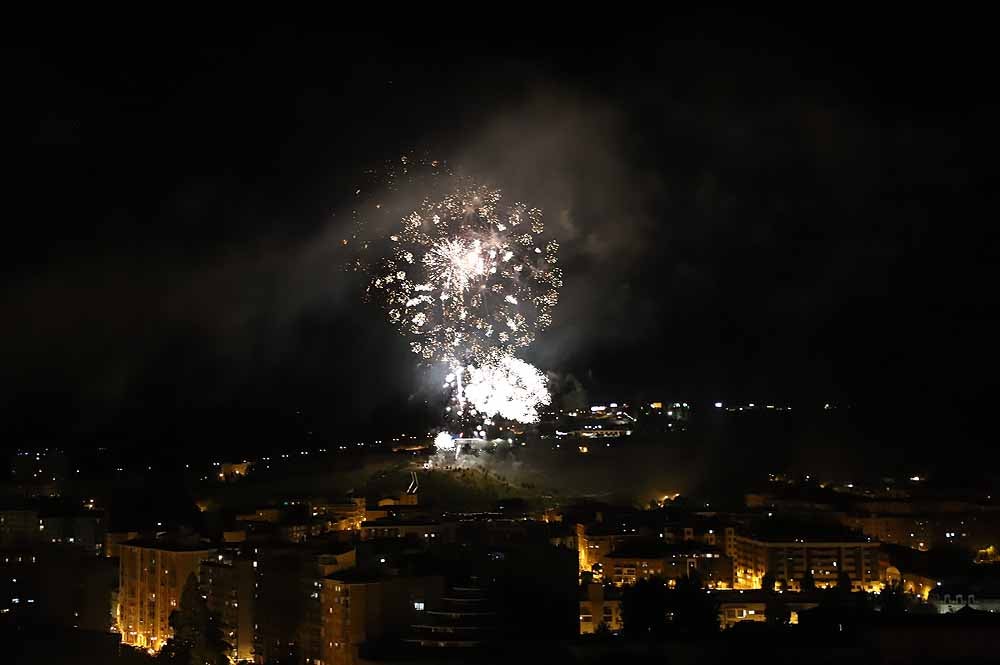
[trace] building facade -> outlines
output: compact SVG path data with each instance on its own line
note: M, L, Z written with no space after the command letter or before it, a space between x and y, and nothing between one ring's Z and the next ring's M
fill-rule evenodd
M200 570L200 579L209 610L217 614L227 643L232 647L229 657L234 661L252 661L254 643L253 610L255 590L255 562L248 558L216 555L215 558L204 561Z
M8 510L0 510L0 547L4 547L30 544L39 541L44 534L44 525L39 518L38 511L29 509L10 509Z
M628 544L605 555L601 561L603 580L618 586L632 585L640 580L655 577L663 578L673 585L681 578L685 578L696 572L700 575L705 585L710 588L731 588L733 584L732 572L733 566L730 559L714 548L692 542L673 545L655 542Z
M760 536L737 536L734 587L738 589L754 589L761 588L764 575L771 574L778 583L784 583L795 589L808 572L813 578L818 589L836 585L839 575L844 572L849 576L855 589L874 591L881 590L886 567L880 555L879 543L866 540L809 540L805 538L783 539L771 539Z
M732 590L717 593L715 597L718 604L720 626L725 630L745 621L762 623L779 616L791 624L798 624L800 612L818 607L820 600L819 592L786 594L756 590L750 591Z
M993 580L984 580L976 582L947 582L937 586L929 593L929 598L940 614L948 614L964 611L975 611L995 613L1000 612L1000 584Z
M406 538L417 540L444 542L450 542L454 540L455 527L454 523L444 523L433 520L398 520L390 518L364 521L361 526L360 540L366 540Z
M323 644L321 661L315 665L354 665L359 662L359 650L365 642L385 637L400 636L406 633L416 624L421 623L420 617L441 602L445 581L439 576L382 578L348 571L332 574L323 580L321 594L322 636Z
M580 613L580 634L591 634L603 629L617 633L622 629L620 590L597 583L589 583L581 586Z
M576 528L576 539L578 551L579 568L581 573L594 573L596 579L605 574L603 570L604 560L606 556L616 549L620 549L628 544L648 540L653 534L651 530L643 527L634 527L623 525L616 527L600 523L587 525L577 523Z
M199 542L177 542L133 540L120 545L117 626L125 644L157 651L172 634L168 621L171 612L177 608L188 576L198 577L202 561L215 555L215 549Z

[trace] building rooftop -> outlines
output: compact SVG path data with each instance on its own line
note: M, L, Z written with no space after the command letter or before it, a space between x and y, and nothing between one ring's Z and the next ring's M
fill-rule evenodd
M823 599L824 590L793 592L770 592L763 589L749 589L747 590L715 590L711 592L712 597L720 603L765 603L781 598L785 603L796 604L817 604Z
M931 596L941 599L944 595L969 594L981 598L1000 599L1000 580L989 578L984 579L956 579L943 582L931 591Z
M623 589L612 585L603 586L602 593L602 599L605 601L610 601L621 600L623 593ZM579 587L578 600L587 601L591 600L589 593L588 585L584 584ZM592 583L601 586L600 584Z
M398 574L395 570L389 569L352 568L347 570L338 571L326 576L325 579L346 584L369 584L392 579L403 579L425 577L429 575Z
M793 522L766 519L759 521L750 528L748 536L755 540L766 542L775 542L828 543L835 542L864 543L873 543L872 539L865 536L861 533L835 523L809 523Z
M383 527L406 526L438 526L442 523L436 520L426 519L408 519L378 518L380 519L366 521L362 522L362 527Z
M205 552L214 551L217 549L214 545L207 541L195 541L184 539L174 539L145 537L133 539L122 543L122 546L128 546L165 551L178 552Z
M719 549L696 541L690 541L679 543L665 543L659 540L649 540L647 541L625 543L605 556L609 558L635 558L639 557L658 558L677 556L686 556L704 554L719 554Z
M643 525L627 523L623 525L619 524L595 523L586 526L586 537L619 536L646 537L655 530Z
M334 572L326 576L325 579L338 582L345 584L365 584L374 583L390 577L387 573L383 573L369 569L360 570L356 568L347 570Z
M664 526L673 530L692 527L699 530L716 529L721 533L723 529L736 527L734 524L716 515L705 515L693 514L686 517L678 517L667 520Z

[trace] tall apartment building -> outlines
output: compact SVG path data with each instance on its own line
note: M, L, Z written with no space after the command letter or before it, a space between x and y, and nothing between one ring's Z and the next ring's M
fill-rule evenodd
M198 577L202 561L215 555L216 550L195 539L139 539L121 543L117 623L123 643L157 651L172 634L168 621L171 612L178 607L185 584L189 576Z
M423 613L440 604L444 588L444 579L439 576L411 577L384 577L354 570L331 574L323 580L321 605L323 646L321 659L322 665L354 665L359 662L359 648L367 641L406 634L414 624L418 624Z
M318 547L285 543L273 543L268 546L252 547L253 559L256 563L254 617L255 632L254 656L257 663L280 660L314 665L322 660L323 637L322 631L321 592L325 576L338 571L355 567L357 561L354 547L342 546L331 552L332 545Z
M218 555L214 558L203 561L200 572L200 579L209 610L217 614L227 643L233 648L229 655L233 661L252 660L254 648L254 615L253 610L255 591L255 570L254 561L249 558Z

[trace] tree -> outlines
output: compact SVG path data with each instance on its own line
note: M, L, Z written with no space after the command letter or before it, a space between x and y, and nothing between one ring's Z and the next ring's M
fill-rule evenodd
M882 614L888 616L899 616L905 613L907 602L904 592L902 582L898 580L886 584L877 597L877 605Z
M810 592L816 589L815 579L812 574L811 571L807 570L799 582L800 586L800 590L804 592Z
M296 653L285 656L277 656L270 658L266 661L265 665L297 665L299 661L297 650L296 647Z
M719 628L719 609L716 596L703 590L701 576L693 570L690 576L677 580L675 589L669 590L663 579L655 577L641 580L624 590L622 598L622 618L624 635L631 638L660 639L670 632L693 636L700 636L717 632Z
M762 580L762 590L772 592L775 590L775 577L772 573L768 572L763 575Z
M943 544L930 549L927 555L929 576L939 579L946 577L967 575L974 566L974 554L971 550L956 544Z
M678 581L676 588L668 597L668 604L674 613L674 624L678 631L690 635L704 635L717 632L719 628L719 609L716 597L703 589L702 579L698 571L692 571L689 576Z
M631 638L655 639L664 636L668 608L666 584L662 578L654 577L641 579L635 584L624 589L621 602L621 614L624 634Z
M224 640L217 616L208 609L207 604L199 589L196 577L192 573L186 581L181 597L179 607L170 614L169 624L174 633L157 655L159 660L179 665L228 665L227 653L231 648Z
M612 636L612 632L607 622L602 620L597 626L594 633L595 637L606 640Z
M767 623L774 625L786 625L790 622L791 614L786 602L786 597L782 594L772 594L770 598L767 600L765 613Z
M827 593L834 597L838 603L846 605L853 601L858 601L867 594L862 593L858 594L853 594L853 583L850 577L845 571L842 570L838 573L836 585L833 589L828 589ZM863 603L857 603L855 604L863 605Z

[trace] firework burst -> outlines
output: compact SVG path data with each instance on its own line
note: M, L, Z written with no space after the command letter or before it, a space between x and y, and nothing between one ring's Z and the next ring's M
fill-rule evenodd
M529 363L509 355L502 355L483 364L466 368L467 378L463 385L463 397L468 406L487 419L498 417L523 423L533 423L539 421L538 406L550 404L551 399L544 375Z
M404 216L397 230L389 236L389 254L375 267L367 292L384 305L390 321L410 340L411 349L424 360L456 363L480 362L496 351L511 353L532 343L537 332L551 323L551 309L558 301L558 292L563 280L557 261L558 243L543 240L544 227L541 210L516 202L505 206L501 191L455 176L454 188L435 199L427 199L415 210Z
M475 422L476 436L485 436L485 427L496 425L495 418L530 423L538 420L537 407L550 401L543 374L513 354L533 343L536 334L551 323L551 309L557 304L563 275L557 264L558 242L546 238L542 210L523 203L506 201L501 190L464 177L439 171L437 162L429 163L434 167L426 195L417 207L398 211L381 256L374 264L357 263L370 274L367 296L384 307L390 322L409 340L412 351L425 363L442 363L449 369L444 388L451 391L450 417L463 429ZM447 446L446 436L439 436L439 447ZM404 173L411 166L403 159Z

